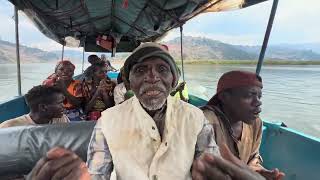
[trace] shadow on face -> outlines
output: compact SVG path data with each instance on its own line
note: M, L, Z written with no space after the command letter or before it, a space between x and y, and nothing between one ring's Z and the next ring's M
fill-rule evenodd
M57 76L63 80L71 80L74 74L74 67L72 65L68 64L60 64L57 68L55 74L56 72Z
M61 118L63 115L65 110L63 104L64 98L65 98L63 94L59 93L55 93L48 97L46 97L47 99L48 100L41 103L40 103L38 107L40 115L41 116L43 120L50 120L54 118ZM43 124L50 123L48 122L40 122Z
M221 102L222 100L223 107L226 112L229 113L228 116L235 120L243 121L244 122L248 124L252 124L259 116L259 114L261 111L261 107L260 107L262 104L261 100L262 92L261 88L256 86L247 86L243 87L235 88L228 90L226 90L220 97Z
M145 108L150 111L160 109L165 103L168 96L172 89L173 79L173 75L171 71L170 66L167 62L157 57L152 57L147 59L140 63L136 64L131 68L129 76L130 86L132 90L143 106Z

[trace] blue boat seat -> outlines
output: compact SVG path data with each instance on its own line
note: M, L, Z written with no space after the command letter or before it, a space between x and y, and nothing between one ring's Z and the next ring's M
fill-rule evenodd
M59 124L39 126L22 126L0 129L1 144L0 149L0 178L11 176L28 174L39 159L45 155L47 151L56 146L67 148L73 151L86 162L87 150L88 145L95 123L94 121L86 122L79 122L64 124Z

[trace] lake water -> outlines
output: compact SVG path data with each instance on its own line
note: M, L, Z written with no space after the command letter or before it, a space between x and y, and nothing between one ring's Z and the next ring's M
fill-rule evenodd
M262 102L262 119L273 122L283 122L289 127L320 138L320 66L264 66L261 73L264 84ZM255 66L242 66L236 65L232 66L216 65L186 65L185 68L186 75L185 76L190 93L208 100L214 94L218 79L225 72L237 69L242 70L255 71ZM23 64L21 68L22 74L22 91L24 93L32 87L41 83L47 76L53 72L54 64ZM17 88L16 65L12 64L0 64L0 102L8 100L17 95ZM75 75L81 72L80 63L77 67ZM89 66L86 63L85 67Z

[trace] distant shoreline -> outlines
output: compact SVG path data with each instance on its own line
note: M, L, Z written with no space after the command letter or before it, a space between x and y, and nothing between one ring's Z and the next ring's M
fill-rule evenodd
M258 60L184 60L184 64L193 64L204 65L208 64L217 65L257 65ZM320 60L316 61L312 61L292 60L265 60L263 64L266 65L320 65ZM52 61L48 62L21 62L21 64L56 64L56 62L55 61ZM115 65L122 66L125 60L121 60L117 59L118 60L111 60L111 64ZM16 62L9 62L0 62L0 65L9 64L15 65L17 63ZM181 64L181 60L176 60L176 64ZM82 64L81 60L78 62L73 62L76 64Z
M256 65L258 61L259 60L185 60L184 63L187 64L206 64L225 65ZM303 61L299 60L295 61L291 60L265 60L263 64L266 65L320 65L320 60L318 61ZM180 60L175 62L178 64L182 64Z

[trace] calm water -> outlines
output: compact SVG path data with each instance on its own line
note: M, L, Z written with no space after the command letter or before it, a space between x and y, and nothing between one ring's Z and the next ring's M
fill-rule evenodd
M264 85L262 101L263 101L262 114L262 119L274 122L283 122L290 127L320 138L320 66L264 66L261 73L263 79ZM189 92L205 99L209 99L214 94L218 78L225 72L236 69L254 71L256 67L250 66L241 66L191 65L185 66L186 80L188 84ZM53 72L54 64L26 64L22 66L22 91L24 93L33 86L41 83L43 79ZM13 63L9 65L0 65L0 102L10 99L17 94L17 88L16 67ZM77 65L78 68L75 74L81 73L81 65Z

